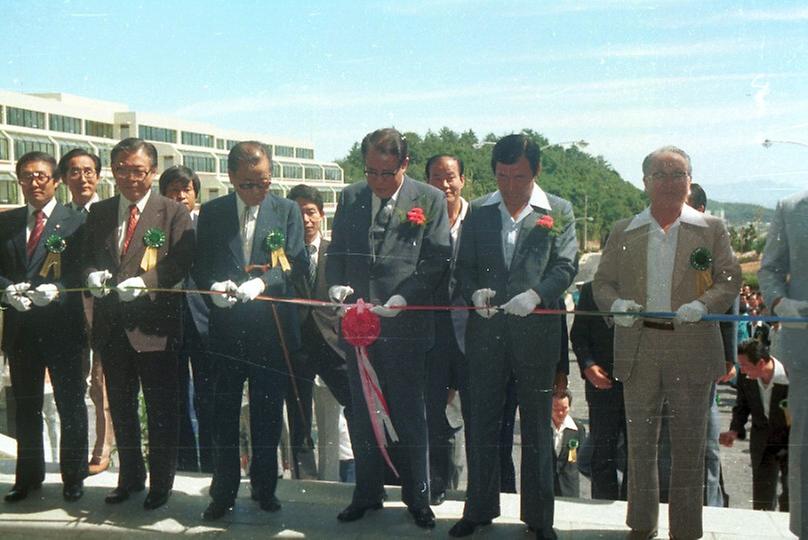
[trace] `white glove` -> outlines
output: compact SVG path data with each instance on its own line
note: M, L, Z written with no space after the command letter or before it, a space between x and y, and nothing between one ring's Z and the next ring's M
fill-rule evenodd
M681 305L677 310L674 320L680 323L695 323L701 320L708 312L706 306L701 302L697 300Z
M524 317L532 313L535 308L541 303L541 298L534 290L529 289L515 296L501 307L505 313L521 317Z
M373 306L370 311L382 317L396 317L402 310L394 308L407 306L407 300L402 296L397 294L390 297L386 303L382 306Z
M141 277L131 277L119 283L116 288L120 300L124 302L130 302L142 295L145 291L146 286L145 283Z
M243 302L247 302L253 300L262 293L265 291L265 282L260 278L255 277L243 283L237 287L236 294L237 299Z
M621 299L616 299L609 310L613 312L638 312L643 310L644 307L631 300ZM613 318L615 324L622 327L632 327L637 317L630 315L614 315Z
M36 306L41 307L46 306L59 296L59 291L56 285L47 283L48 284L41 284L33 290L28 290L26 294Z
M477 289L472 295L472 302L477 309L476 310L477 314L482 317L487 319L493 317L496 312L496 308L490 308L490 300L494 298L497 292L489 288Z
M354 293L354 289L352 287L344 285L334 285L329 288L328 295L332 302L340 303L344 302L346 298Z
M112 274L107 270L101 270L99 271L91 272L88 276L86 282L87 287L89 288L92 295L97 298L102 298L108 294L109 294L110 290L106 285L106 281L112 277Z
M796 300L787 297L783 297L774 308L775 315L782 317L804 317L808 312L808 302L804 301ZM781 323L783 327L800 329L808 327L805 323L791 322Z
M32 300L25 295L30 287L29 283L21 282L23 283L11 284L5 290L5 302L20 312L30 311Z
M235 294L238 288L234 282L230 280L227 280L223 282L214 282L211 286L211 292L223 293L225 294L214 294L210 296L214 305L220 308L230 308L238 302L238 299Z

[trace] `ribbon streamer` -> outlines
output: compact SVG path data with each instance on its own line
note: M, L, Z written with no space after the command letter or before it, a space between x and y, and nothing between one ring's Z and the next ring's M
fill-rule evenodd
M40 277L47 278L52 267L53 270L53 279L57 280L61 278L61 254L56 252L49 252L42 266L40 273L39 272Z

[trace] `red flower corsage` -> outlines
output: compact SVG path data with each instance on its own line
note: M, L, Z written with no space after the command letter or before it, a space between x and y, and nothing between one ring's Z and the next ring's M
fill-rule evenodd
M550 215L542 215L536 222L536 226L544 228L552 231L554 224L554 218Z
M423 226L426 222L426 217L422 208L418 207L415 207L406 213L407 220L413 225L418 226Z

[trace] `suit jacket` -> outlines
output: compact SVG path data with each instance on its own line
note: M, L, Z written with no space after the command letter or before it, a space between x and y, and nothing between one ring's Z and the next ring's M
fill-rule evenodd
M767 447L787 449L790 429L786 421L785 413L780 406L781 401L788 398L788 384L775 383L772 389L769 413L769 419L765 415L760 390L757 380L751 380L744 373L739 373L737 383L737 399L732 411L730 430L737 432L740 439L744 439L746 434L745 425L751 412L752 424L750 442L751 461L753 467L759 467Z
M209 289L213 283L231 280L238 285L259 276L265 284L264 295L278 297L295 297L291 281L303 279L308 273L308 255L305 250L302 219L299 208L296 203L269 193L261 203L256 222L250 261L244 260L236 198L234 193L208 202L201 207L197 227L197 250L191 275L201 289ZM273 353L273 357L280 358L281 350L271 302L252 301L238 304L228 309L211 306L209 318L209 339L213 350L230 355L246 355L246 346L248 342ZM280 266L246 272L246 265L268 265L272 258L265 246L266 237L272 231L281 231L285 238L284 250L291 266L291 274L285 273ZM276 308L283 328L288 351L299 348L300 334L297 309L289 304L277 304Z
M536 225L537 219L551 212L537 207L522 221L510 267L506 266L503 255L501 214L498 205L483 205L487 197L472 202L474 209L464 222L456 269L458 281L464 298L471 305L471 296L477 289L490 288L497 292L491 305L502 305L516 295L532 288L542 299L541 307L554 308L577 272L577 247L571 203L561 198L547 194L553 213L561 215L566 226L558 235ZM528 340L529 348L542 351L542 357L559 359L561 354L561 318L545 316L509 317L499 314L486 321L472 310L466 332L467 351L474 349L474 340L487 340L510 333L513 340Z
M575 316L570 335L573 350L577 359L582 378L586 378L583 371L592 364L596 364L606 371L609 376L613 377L614 361L614 329L603 317L593 316ZM595 302L592 290L592 282L587 282L582 287L576 309L583 311L597 311L598 307Z
M79 269L80 244L76 241L82 221L80 216L57 202L45 226L43 233L30 261L26 252L26 229L28 213L28 205L0 213L0 292L13 283L29 282L32 290L42 283L52 283L61 289L82 287ZM76 320L83 320L81 295L77 293L60 294L58 298L45 307L32 306L28 312L19 312L13 308L5 309L2 348L7 354L20 352L27 346L18 339L22 328L39 328L47 338L40 345L55 355L70 352L76 353L84 349L86 337L84 324L76 324ZM47 277L41 277L40 272L47 255L45 244L47 237L55 233L65 240L67 247L61 255L61 277L56 279L52 269Z
M808 191L786 198L778 203L773 221L770 226L758 276L761 289L766 303L771 305L774 300L780 297L785 297L797 300L808 301L808 213ZM808 365L802 360L808 345L808 328L783 327L778 333L776 344L778 357L788 369L790 376L797 375L800 379L808 374Z
M403 296L409 305L433 305L439 281L449 263L451 255L445 195L433 187L405 176L396 201L396 207L392 215L376 260L372 260L369 234L372 218L372 193L366 181L347 186L341 193L333 222L332 239L327 255L326 278L328 285L350 285L356 293L346 301L351 302L361 298L374 304L382 304L395 294ZM381 318L381 336L400 345L409 344L424 352L432 346L434 337L433 313L426 311L406 311L392 318ZM407 211L420 206L426 215L426 224L415 225L406 220Z
M559 452L555 457L555 491L557 496L570 497L576 498L580 497L580 485L578 464L577 459L580 459L580 454L586 435L585 427L579 422L574 420L578 431L567 428L563 431L561 448ZM578 456L575 462L569 462L570 443L573 439L577 441L577 448L576 452Z
M186 347L206 347L208 338L209 314L210 308L201 294L197 293L186 293L184 296L185 307L183 311L184 315L190 318L184 325ZM187 290L191 290L198 289L196 283L189 274L183 282L183 287ZM195 212L191 214L193 227L195 232L198 221L198 214Z
M323 339L341 358L345 359L345 352L339 345L339 337L337 331L339 320L336 310L329 308L315 308L307 306L301 306L299 311L304 333L312 323ZM307 280L303 280L298 286L298 290L303 298L325 301L329 301L328 288L326 281L325 269L327 256L325 255L331 242L321 237L319 247L315 282L312 287Z
M190 217L185 206L152 192L140 216L128 252L121 258L118 253L118 208L120 196L116 196L94 204L87 218L83 239L83 278L95 271L108 270L113 274L108 283L113 286L131 277L140 276L148 288L172 288L187 275L192 261L194 246L194 235ZM182 332L181 309L182 295L176 293L154 292L144 294L131 302L122 302L114 291L103 298L95 299L93 311L92 342L94 350L101 350L112 338L117 330L122 327L132 347L138 352L149 352L175 350L180 346ZM140 264L146 249L143 238L147 230L155 227L166 234L166 242L158 251L157 267L145 272L141 269Z
M702 301L709 313L724 314L737 296L741 279L740 267L732 251L727 231L721 219L703 214L706 226L698 226L684 221L680 223L673 272L673 281L671 289L671 307L674 312L683 304L696 300ZM647 261L648 233L650 225L645 225L626 231L632 218L615 223L593 281L593 290L596 301L601 310L608 311L617 298L632 300L642 306L646 305ZM681 355L681 372L694 382L713 381L725 373L723 341L717 322L677 325L676 335L687 348L687 353ZM615 377L624 381L630 377L633 366L639 359L638 348L644 328L639 320L630 328L615 326ZM706 248L713 257L709 270L714 283L699 296L697 288L698 271L690 265L690 255L698 248Z

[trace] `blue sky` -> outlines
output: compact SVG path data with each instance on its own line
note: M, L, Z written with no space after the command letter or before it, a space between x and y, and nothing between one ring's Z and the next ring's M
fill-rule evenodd
M312 140L319 159L341 158L368 131L389 125L421 133L446 126L459 131L502 134L533 127L553 141L586 139L589 153L603 156L626 179L639 185L641 159L662 144L678 144L693 156L694 176L716 199L769 200L808 186L808 147L780 143L767 149L760 144L764 138L808 142L808 4L796 2L647 1L515 2L428 0L364 2L176 1L103 2L83 1L48 2L4 0L0 31L4 45L0 88L22 92L58 91L127 103L132 109L163 113L226 127Z

